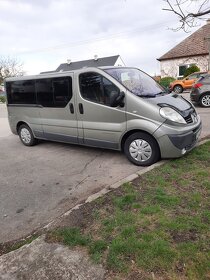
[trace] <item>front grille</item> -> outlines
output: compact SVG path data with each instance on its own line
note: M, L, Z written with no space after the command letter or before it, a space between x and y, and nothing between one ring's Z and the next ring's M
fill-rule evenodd
M193 122L192 116L190 113L188 116L184 117L184 118L187 124L188 123L189 124Z

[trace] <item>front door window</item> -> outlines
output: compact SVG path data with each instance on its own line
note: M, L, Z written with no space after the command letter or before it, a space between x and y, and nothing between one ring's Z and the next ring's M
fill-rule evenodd
M101 75L97 73L83 73L85 74L81 74L79 79L80 81L80 91L83 98L90 101L108 106L110 106L110 96L113 91L120 93L120 89L107 79Z

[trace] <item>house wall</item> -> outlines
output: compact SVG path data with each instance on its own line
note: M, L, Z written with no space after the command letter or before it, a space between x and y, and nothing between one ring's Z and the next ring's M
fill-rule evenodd
M183 58L166 60L160 62L161 76L162 77L170 76L175 78L178 77L179 73L179 66L181 65L192 64L196 64L200 69L200 71L207 71L208 69L208 55L203 55L205 56L196 56L187 58Z
M119 56L117 60L118 61L116 61L114 66L126 66L124 62L123 61L120 56Z

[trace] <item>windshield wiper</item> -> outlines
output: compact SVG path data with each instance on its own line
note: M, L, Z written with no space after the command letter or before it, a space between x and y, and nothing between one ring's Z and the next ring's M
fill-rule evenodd
M159 95L164 95L170 93L166 91L162 91L158 93L157 92L156 96Z
M137 94L138 97L143 97L152 98L156 97L156 95L146 94Z

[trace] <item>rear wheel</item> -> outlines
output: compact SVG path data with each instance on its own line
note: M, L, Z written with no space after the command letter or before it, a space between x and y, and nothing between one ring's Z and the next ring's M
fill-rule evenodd
M32 132L28 125L24 124L23 124L19 127L18 132L18 134L21 141L24 145L28 146L32 146L36 144L37 143L37 139L35 138L34 137Z
M173 91L177 93L182 93L183 91L183 87L180 85L176 85L175 87L174 85Z
M146 166L150 165L154 163L160 159L160 153L158 145L154 139L149 135L145 133L141 132L138 132L131 135L126 139L124 147L124 151L126 155L129 160L130 161L136 165L141 166Z
M204 94L200 99L200 105L204 107L210 107L210 93L208 94Z

